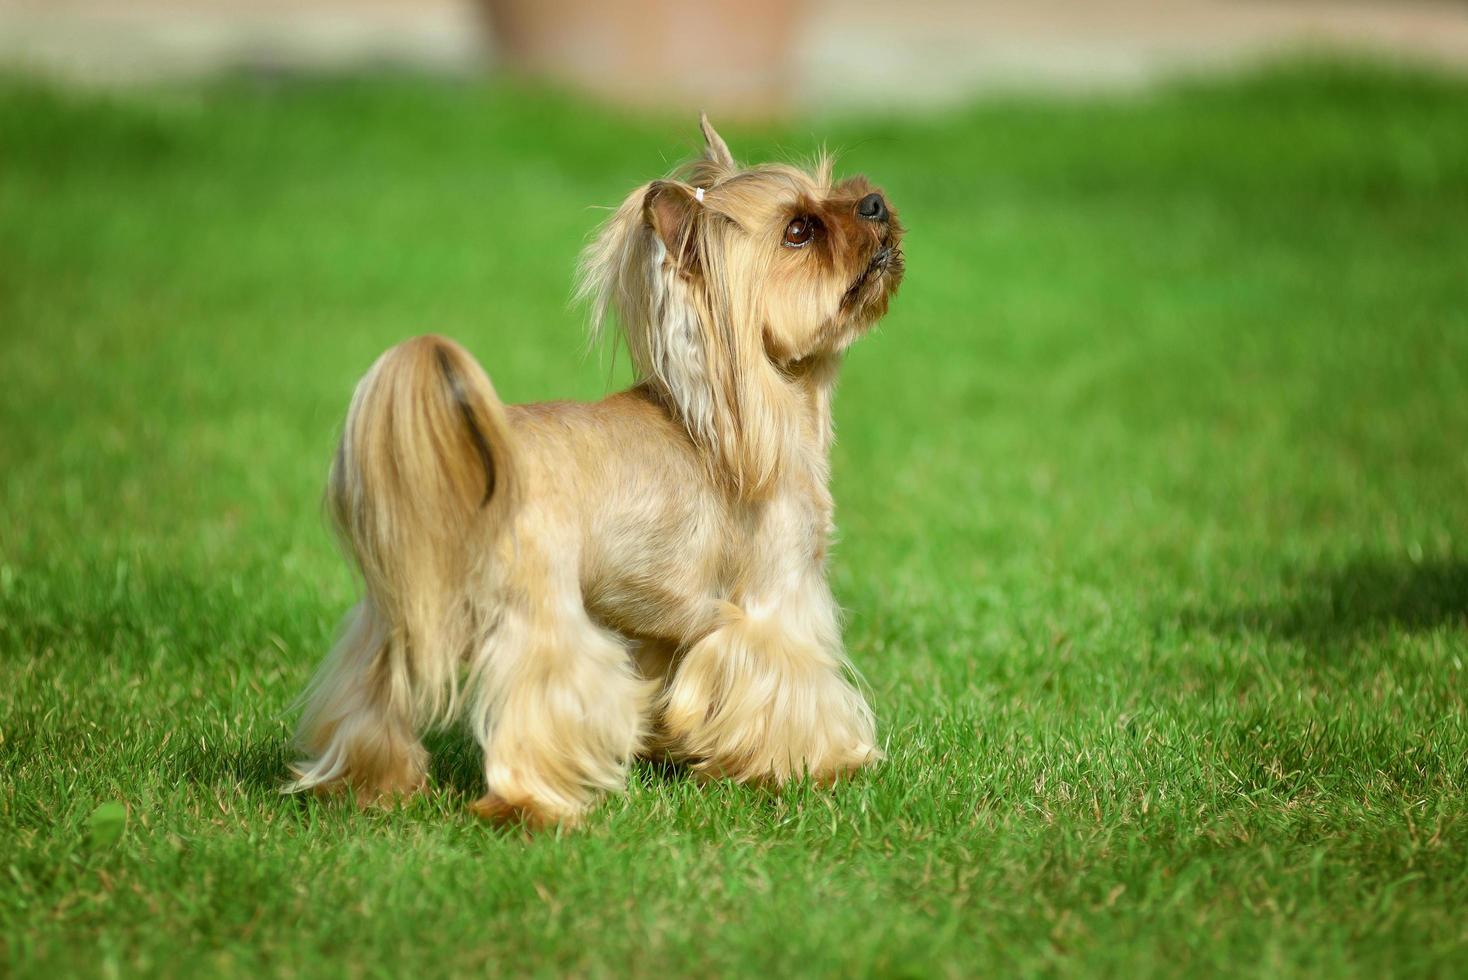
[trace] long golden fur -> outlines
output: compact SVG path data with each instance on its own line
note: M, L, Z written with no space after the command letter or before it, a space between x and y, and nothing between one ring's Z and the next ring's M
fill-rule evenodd
M879 758L873 714L853 681L824 567L833 518L828 479L832 392L842 351L883 314L903 274L900 225L882 196L860 177L833 184L826 163L811 173L779 164L740 168L704 118L705 153L675 176L636 188L582 256L580 287L599 332L615 319L637 372L636 386L598 402L505 406L472 356L450 340L431 336L408 341L384 353L355 390L326 493L340 536L362 572L366 594L305 696L293 790L350 785L364 800L418 790L426 779L420 729L465 713L483 750L487 793L474 807L485 817L573 823L603 791L619 790L634 755L659 751L709 776L777 783L800 775L827 781Z

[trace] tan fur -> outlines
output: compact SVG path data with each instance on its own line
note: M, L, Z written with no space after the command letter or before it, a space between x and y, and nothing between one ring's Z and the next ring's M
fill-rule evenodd
M488 379L463 349L441 337L416 338L385 353L357 388L328 485L330 510L364 578L366 595L306 696L294 790L351 785L363 800L416 790L425 782L420 729L465 713L485 755L486 795L474 808L488 818L520 817L536 824L575 821L601 792L621 788L627 764L638 752L662 752L708 776L777 783L802 775L825 781L878 759L873 716L852 677L823 569L833 522L828 480L832 390L842 350L882 314L903 273L898 221L857 213L872 189L861 177L832 186L826 163L813 174L777 164L741 170L705 118L706 155L672 178L638 187L609 220L583 258L581 286L598 331L615 319L640 378L633 388L599 402L502 406ZM820 229L804 248L787 244L796 217Z

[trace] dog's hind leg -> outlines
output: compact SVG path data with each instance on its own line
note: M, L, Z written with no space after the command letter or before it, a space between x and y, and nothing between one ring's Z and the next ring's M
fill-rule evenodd
M293 791L351 785L363 803L420 789L425 780L426 753L418 738L413 721L414 701L403 671L393 669L392 652L382 621L367 600L351 611L346 629L305 696L306 705L297 740L309 757L293 766L296 779L286 788Z
M503 821L522 819L533 826L574 823L601 793L622 789L628 762L642 749L654 684L639 676L623 641L595 625L585 612L573 581L507 597L474 665L471 725L485 753L486 795L473 806L481 817Z
M367 594L307 694L297 741L309 756L296 765L292 792L347 782L369 797L415 789L423 782L424 754L415 730L453 717L458 710L459 671L466 655L477 646L483 620L472 600L483 591L483 560L515 509L516 456L504 408L483 371L462 347L442 337L426 336L407 341L384 353L357 386L331 470L325 499L346 549L363 576Z

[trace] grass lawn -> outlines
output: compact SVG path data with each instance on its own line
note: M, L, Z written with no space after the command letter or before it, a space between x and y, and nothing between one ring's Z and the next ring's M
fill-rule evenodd
M580 315L566 306L575 252L603 206L696 148L694 119L634 119L544 95L420 80L244 83L105 98L0 82L0 975L257 973L410 976L427 973L992 975L1014 973L1464 974L1468 951L1468 82L1315 64L1107 102L1004 100L936 118L807 122L778 131L725 130L741 157L807 152L824 140L886 187L908 226L909 277L886 325L851 352L837 404L835 487L842 538L831 566L853 656L869 680L889 761L834 791L705 786L647 765L577 833L530 836L479 825L464 808L481 791L476 752L461 732L436 734L432 792L393 813L280 795L296 696L355 592L321 518L320 489L351 385L381 349L414 332L444 331L475 351L508 401L598 396L626 370L580 352Z

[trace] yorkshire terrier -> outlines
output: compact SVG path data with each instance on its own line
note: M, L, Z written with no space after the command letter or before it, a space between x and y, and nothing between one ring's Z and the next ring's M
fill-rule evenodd
M879 759L873 714L854 680L825 573L833 506L828 486L834 385L844 350L884 314L903 276L902 229L886 197L861 176L833 183L829 160L809 172L787 165L739 166L705 116L703 157L630 193L582 255L578 295L590 303L595 334L614 318L637 375L635 386L596 403L503 404L480 366L460 345L438 336L414 338L383 353L355 390L330 472L326 499L338 530L365 581L366 593L305 696L293 790L350 786L362 800L416 791L427 778L420 730L464 712L483 751L487 790L473 807L482 817L541 825L576 822L603 792L621 789L630 759L657 753L706 776L777 785L795 777L827 782Z

